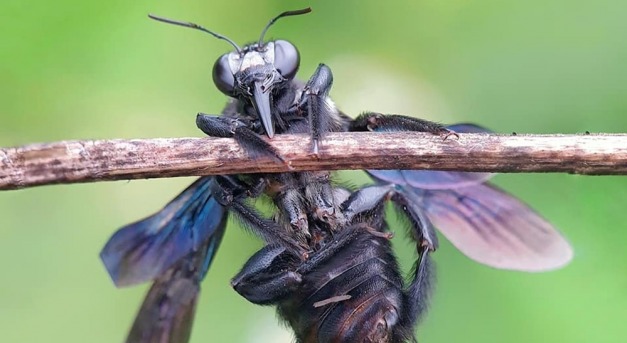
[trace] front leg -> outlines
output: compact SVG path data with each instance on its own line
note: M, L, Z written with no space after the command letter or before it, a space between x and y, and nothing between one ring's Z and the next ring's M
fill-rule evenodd
M322 136L327 132L340 130L344 120L328 95L332 86L333 78L330 68L323 64L320 64L303 89L303 93L299 107L306 107L310 127L310 131L312 142L312 153L317 155L319 152L319 142Z
M259 156L266 156L274 158L284 163L290 164L282 158L274 148L254 131L252 122L238 118L215 116L199 113L196 119L197 127L210 137L234 138L244 149L251 157L255 158Z

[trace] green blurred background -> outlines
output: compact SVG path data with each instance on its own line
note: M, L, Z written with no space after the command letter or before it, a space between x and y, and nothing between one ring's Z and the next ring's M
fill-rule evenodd
M202 136L193 123L197 112L219 113L226 99L214 87L209 73L216 57L229 50L229 45L202 33L149 21L147 12L198 22L243 44L255 40L266 22L279 12L311 5L315 11L307 16L279 21L267 36L294 41L302 53L301 79L309 76L320 61L330 65L336 78L332 94L338 105L353 116L364 110L409 114L447 123L472 121L502 132L543 133L627 132L627 4L623 1L399 1L386 5L380 1L150 1L3 0L0 4L0 147L67 139L91 139ZM627 335L627 227L626 222L627 178L574 176L559 174L498 175L495 182L529 203L562 230L575 247L575 260L565 269L540 275L494 270L471 261L445 242L435 256L438 266L438 286L429 315L417 330L421 342L625 342ZM147 287L115 290L98 258L98 252L116 228L154 212L190 183L192 179L164 179L41 187L0 193L0 342L122 342ZM273 309L251 305L229 288L229 280L261 243L235 227L229 229L219 253L204 285L191 342L291 342L291 334L276 323ZM406 269L413 261L412 248L401 233L395 246ZM358 183L366 180L362 173L352 172Z

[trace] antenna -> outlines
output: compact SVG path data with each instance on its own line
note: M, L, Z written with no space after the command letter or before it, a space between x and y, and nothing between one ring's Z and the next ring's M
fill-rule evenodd
M274 24L277 20L283 17L290 16L300 15L308 13L309 13L313 10L309 7L299 10L287 11L280 14L271 20L270 21L265 27L262 32L260 38L258 42L258 46L261 47L263 43L263 39L266 33L270 26Z
M199 30L210 34L215 37L226 41L230 43L236 50L241 56L242 50L235 42L228 38L224 36L211 31L199 25L189 22L183 22L169 19L149 14L148 17L154 20L170 24L186 27ZM282 16L289 15L295 15L293 14L286 14L290 12L285 12L280 15L276 18L272 20L275 21ZM296 10L292 12L297 12Z

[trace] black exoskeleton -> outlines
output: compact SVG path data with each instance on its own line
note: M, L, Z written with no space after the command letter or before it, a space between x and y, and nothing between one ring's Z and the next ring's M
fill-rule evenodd
M344 203L335 197L328 172L304 172L261 176L268 184L268 192L279 211L277 231L289 230L305 250L295 250L268 239L268 246L253 256L232 283L237 291L253 303L277 305L280 314L293 328L299 342L401 342L413 338L412 330L428 293L429 270L426 251L435 249L431 241L426 244L430 248L419 251L422 263L407 293L386 233L382 203L388 190L383 190L383 194L373 195L371 191L361 190ZM448 130L438 124L401 116L385 116L374 113L364 114L354 121L337 110L328 96L332 83L332 72L326 65L321 64L305 85L294 80L300 57L295 47L285 40L251 45L222 56L214 66L214 80L220 90L235 98L220 116L198 115L196 124L207 135L221 137L233 137L249 152L281 157L257 135L266 135L271 138L275 133L310 133L312 141L312 153L319 153L319 141L327 131L369 130L382 126L448 135ZM254 232L256 225L249 225Z
M558 267L567 262L572 254L568 245L551 226L521 203L485 183L489 174L434 172L423 174L411 171L367 171L380 183L352 192L333 185L330 172L311 172L204 177L199 179L158 213L116 231L100 255L116 285L124 286L155 280L126 341L136 343L184 343L188 340L200 282L207 272L223 236L227 213L233 213L245 227L262 238L267 245L250 258L232 282L234 289L252 303L277 306L280 315L293 329L298 342L397 342L414 341L414 327L427 306L432 280L430 253L438 246L433 220L462 251L481 262L501 268L540 270ZM427 132L446 138L454 132L436 123L399 115L365 113L353 119L339 111L329 97L333 79L330 68L321 63L305 84L295 80L300 61L297 47L284 40L264 42L263 37L269 26L282 17L309 13L310 9L284 12L269 22L258 41L242 48L227 38L196 25L152 16L156 20L201 30L230 43L235 50L219 57L213 68L213 79L218 89L231 98L221 115L198 114L196 124L207 136L232 137L253 157L266 156L287 163L262 136L272 138L275 134L306 133L311 137L311 153L320 155L325 133L352 131L408 131ZM411 236L416 244L417 262L413 274L404 282L390 244L391 234L384 219L384 203L390 200L409 218ZM273 218L266 218L258 213L248 200L268 196L276 208ZM481 128L471 125L458 125L462 132L485 132Z
M251 257L237 276L231 282L236 291L253 303L264 305L277 305L279 314L294 330L298 342L402 342L413 340L413 328L424 309L431 287L431 269L427 246L419 250L419 263L409 285L405 286L389 241L391 237L384 220L384 202L394 192L389 186L372 186L353 193L345 201L348 191L335 188L335 202L341 204L337 226L330 228L313 218L310 222L310 230L314 236L322 237L307 260L303 261L288 248L282 245L271 243Z

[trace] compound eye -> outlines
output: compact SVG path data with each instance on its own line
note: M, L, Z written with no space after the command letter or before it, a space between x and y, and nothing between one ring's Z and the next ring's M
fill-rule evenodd
M289 79L293 79L299 67L300 58L298 51L294 45L284 40L276 40L274 44L275 61L274 63L275 67L284 78Z
M228 58L228 54L224 54L218 59L214 65L212 74L214 83L219 90L226 95L232 96L234 88L235 82L234 76L230 70Z

